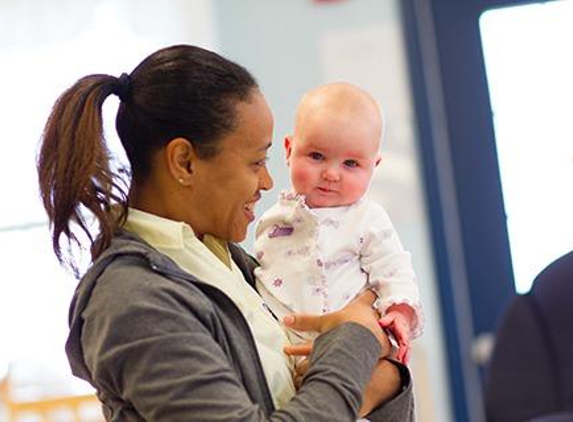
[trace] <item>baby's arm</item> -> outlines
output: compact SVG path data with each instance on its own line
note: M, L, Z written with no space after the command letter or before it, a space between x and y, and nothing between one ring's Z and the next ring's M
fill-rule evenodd
M400 346L399 352L401 357L407 360L409 352L409 341L421 334L423 320L418 287L415 280L415 275L411 262L410 254L405 251L389 217L383 208L377 204L372 204L372 208L365 218L364 233L361 240L360 260L362 268L368 275L369 282L380 297L379 307L382 317L380 322L383 327L388 328Z

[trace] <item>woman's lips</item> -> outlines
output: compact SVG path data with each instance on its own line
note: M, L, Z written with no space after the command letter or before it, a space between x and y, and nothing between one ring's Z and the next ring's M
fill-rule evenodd
M245 214L250 222L254 221L255 219L255 206L259 199L256 199L255 201L245 204L244 207Z

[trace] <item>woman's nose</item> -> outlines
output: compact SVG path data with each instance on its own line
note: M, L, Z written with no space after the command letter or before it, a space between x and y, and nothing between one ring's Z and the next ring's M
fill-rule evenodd
M273 186L273 180L269 172L267 167L265 166L260 173L259 184L260 189L265 191L270 190Z

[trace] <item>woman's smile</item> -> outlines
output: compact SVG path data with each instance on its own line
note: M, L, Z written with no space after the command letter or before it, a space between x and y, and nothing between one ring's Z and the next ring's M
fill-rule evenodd
M259 193L254 201L246 203L244 206L245 216L246 214L248 221L249 219L249 224L255 220L255 207L261 196L260 193Z

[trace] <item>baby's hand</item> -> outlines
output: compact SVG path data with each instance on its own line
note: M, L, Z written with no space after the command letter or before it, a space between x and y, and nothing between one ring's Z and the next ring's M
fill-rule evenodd
M379 321L380 326L390 331L398 344L397 360L406 365L409 361L411 349L410 344L411 326L411 322L414 317L414 313L410 306L403 304L398 304L390 306L386 313Z

